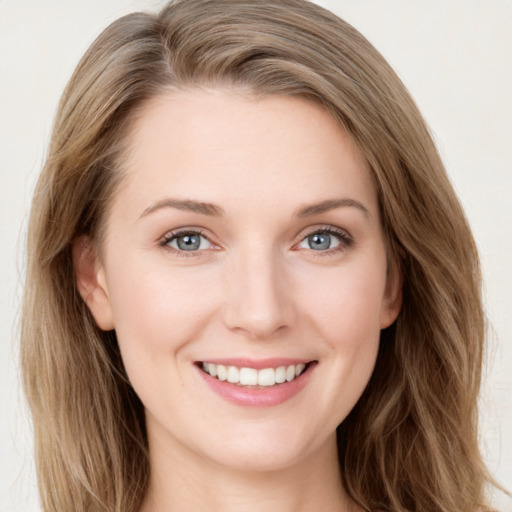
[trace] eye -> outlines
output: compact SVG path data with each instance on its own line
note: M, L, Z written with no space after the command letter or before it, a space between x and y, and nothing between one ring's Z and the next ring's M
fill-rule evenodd
M347 247L351 244L352 240L348 234L341 230L333 228L323 228L310 233L297 245L297 248L302 249L307 249L319 252L327 252L341 250Z
M186 232L171 233L165 236L162 245L169 247L178 251L193 252L208 249L212 247L212 243L203 235L199 232L195 231L184 231Z

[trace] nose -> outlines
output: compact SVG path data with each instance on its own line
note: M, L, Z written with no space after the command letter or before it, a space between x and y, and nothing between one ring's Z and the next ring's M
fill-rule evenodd
M249 255L240 255L229 267L225 281L227 287L224 308L224 322L228 328L252 339L267 339L291 326L295 317L291 290L283 264L279 259L273 256L270 251L253 252Z

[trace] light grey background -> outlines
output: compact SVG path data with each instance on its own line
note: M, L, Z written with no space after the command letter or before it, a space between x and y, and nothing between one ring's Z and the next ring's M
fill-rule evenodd
M485 280L485 296L490 325L488 360L485 384L481 399L482 448L491 469L501 483L512 491L512 274L510 261L512 253L512 67L512 0L317 0L323 5L338 13L362 32L392 64L411 91L431 127L453 182L467 211L481 254ZM39 510L33 463L30 421L21 390L18 366L17 323L23 264L24 233L32 189L43 159L58 98L77 61L101 29L120 15L136 10L156 9L163 1L135 0L45 0L0 0L0 394L2 410L0 424L0 510L7 512L34 512ZM512 502L498 493L493 499L501 511L512 511Z

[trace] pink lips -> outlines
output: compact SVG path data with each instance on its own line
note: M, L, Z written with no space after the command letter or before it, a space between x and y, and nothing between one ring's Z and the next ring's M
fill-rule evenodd
M246 387L220 380L205 372L196 364L197 370L211 390L229 402L239 406L260 407L276 406L290 399L302 390L307 383L317 363L302 359L277 358L260 360L252 360L240 358L235 359L209 359L205 362L227 366L247 367L256 369L275 368L282 366L305 364L309 363L305 371L292 381L268 387Z

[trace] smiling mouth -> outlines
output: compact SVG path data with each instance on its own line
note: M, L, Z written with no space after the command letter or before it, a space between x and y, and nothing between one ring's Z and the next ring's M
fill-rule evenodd
M305 363L259 369L244 367L230 366L205 362L199 362L198 365L201 370L220 381L225 381L241 387L262 388L267 388L293 381L305 373L308 369L315 361Z

